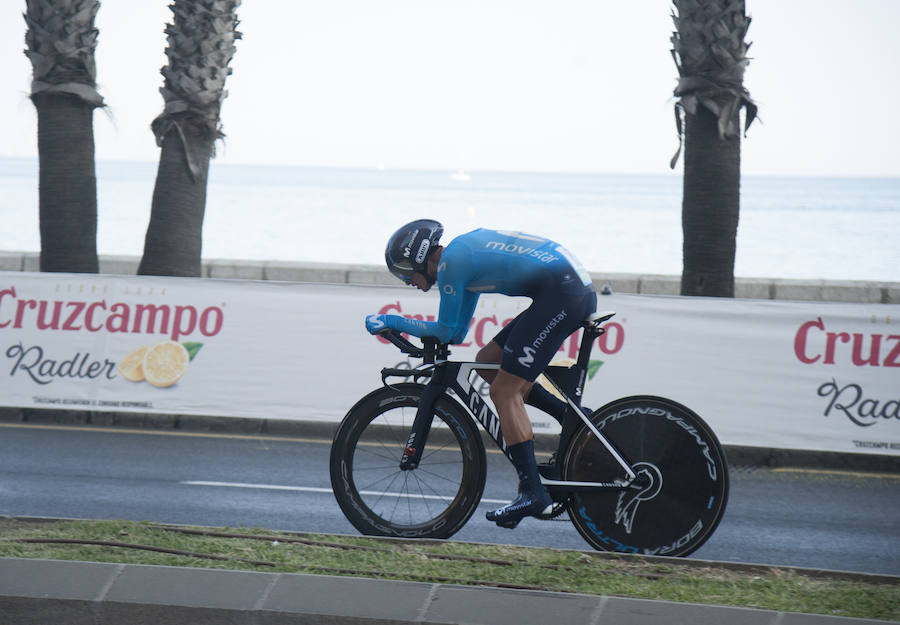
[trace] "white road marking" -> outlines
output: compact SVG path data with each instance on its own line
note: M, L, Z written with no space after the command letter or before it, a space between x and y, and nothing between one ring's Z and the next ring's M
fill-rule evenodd
M287 491L331 494L333 490L329 488L295 486L263 484L208 481L181 481L180 484L192 486L219 487ZM450 498L433 495L418 495L398 493L381 493L373 491L361 491L361 495L374 496L387 496L413 499L446 500ZM502 500L482 498L481 503L498 504L507 504L508 500Z

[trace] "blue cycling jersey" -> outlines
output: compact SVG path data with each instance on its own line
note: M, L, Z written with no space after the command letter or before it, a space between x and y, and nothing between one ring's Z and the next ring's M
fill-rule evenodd
M591 289L591 279L578 260L559 244L548 239L516 232L479 229L453 239L443 251L438 268L437 283L441 297L438 319L433 322L415 320L393 315L386 315L384 320L388 327L419 337L432 336L445 343L462 343L481 293L499 293L511 296L527 296L533 298L543 290L556 289L572 294Z

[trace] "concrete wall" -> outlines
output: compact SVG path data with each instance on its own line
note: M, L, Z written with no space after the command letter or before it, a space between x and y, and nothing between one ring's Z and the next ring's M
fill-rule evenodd
M212 259L203 262L203 276L214 278L350 284L398 286L398 281L381 266L340 264ZM773 278L736 278L736 297L741 298L810 301L849 302L900 304L900 282L801 280L792 280ZM614 292L664 295L678 295L680 291L680 276L591 272L598 291L608 285ZM39 253L6 252L0 251L0 271L39 271ZM125 275L136 275L140 258L131 256L100 256L100 270L102 274Z

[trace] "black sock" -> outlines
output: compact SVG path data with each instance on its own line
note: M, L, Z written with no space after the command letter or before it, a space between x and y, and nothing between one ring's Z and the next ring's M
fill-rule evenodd
M525 491L534 492L539 489L543 490L539 473L534 454L534 441L531 439L520 443L508 446L509 455L512 462L517 471L520 483L520 491Z
M566 412L567 404L552 394L540 384L535 383L531 389L525 403L534 407L554 417L559 423L563 422Z

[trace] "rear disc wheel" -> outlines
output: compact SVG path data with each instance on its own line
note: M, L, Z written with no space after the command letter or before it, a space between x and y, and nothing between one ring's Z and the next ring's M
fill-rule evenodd
M676 556L687 555L699 548L713 533L725 511L729 486L727 465L723 449L709 426L695 413L681 404L661 397L637 396L617 400L595 411L591 418L593 424L629 462L637 477L631 487L618 491L581 491L573 494L568 505L571 520L585 540L598 550ZM573 437L564 455L563 477L572 481L610 481L611 476L622 476L622 469L587 426L583 426Z

